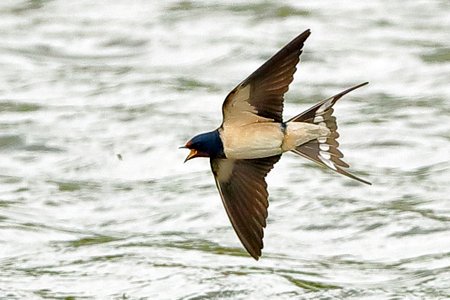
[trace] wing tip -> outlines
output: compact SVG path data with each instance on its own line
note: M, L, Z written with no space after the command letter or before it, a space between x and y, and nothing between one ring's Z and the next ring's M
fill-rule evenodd
M301 39L303 42L307 40L306 39L311 35L311 31L309 28L307 29L303 32L300 35L299 33L298 39ZM296 40L295 38L294 40Z
M258 261L262 254L263 244L262 240L261 238L261 243L258 245L245 244L243 243L245 249L250 256L257 261Z
M256 259L254 260L259 261L260 256L252 255L253 259Z
M249 251L247 248L247 250L251 257L257 261L259 261L260 258L262 254L262 248L258 249L254 249L257 251Z

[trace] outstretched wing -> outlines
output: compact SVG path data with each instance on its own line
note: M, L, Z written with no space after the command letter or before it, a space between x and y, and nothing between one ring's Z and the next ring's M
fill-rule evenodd
M310 35L310 30L308 29L297 37L284 47L229 93L224 102L222 107L224 124L234 122L245 124L261 121L269 121L282 122L282 117L284 94L288 91L288 87L291 82L301 55L304 42Z
M220 159L211 159L211 167L215 178L216 184L220 194L228 216L234 229L243 245L251 256L257 260L261 255L261 250L263 247L263 229L266 225L268 202L268 197L267 186L265 178L276 162L280 159L281 155L264 158L244 160Z

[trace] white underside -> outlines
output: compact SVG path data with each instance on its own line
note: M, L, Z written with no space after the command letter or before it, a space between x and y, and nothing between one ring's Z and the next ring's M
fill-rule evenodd
M284 131L282 129L281 124L272 122L264 122L260 123L253 123L240 126L224 126L222 131L220 132L226 157L230 159L250 159L268 157L280 154L284 152L292 150L296 147L314 139L327 136L331 133L324 125L320 125L298 122L292 122L288 123Z

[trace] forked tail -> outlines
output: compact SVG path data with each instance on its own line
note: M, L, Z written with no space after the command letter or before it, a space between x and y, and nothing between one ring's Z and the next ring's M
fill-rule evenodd
M319 124L323 123L331 132L329 136L325 137L321 137L301 145L292 150L293 152L317 163L322 166L327 167L341 174L366 184L372 185L371 183L356 176L343 169L350 166L342 160L343 155L338 149L339 144L337 140L339 136L337 129L336 119L333 115L333 105L344 95L358 88L368 84L368 81L350 88L334 96L324 100L318 103L306 111L290 119L288 122L303 122L315 124Z

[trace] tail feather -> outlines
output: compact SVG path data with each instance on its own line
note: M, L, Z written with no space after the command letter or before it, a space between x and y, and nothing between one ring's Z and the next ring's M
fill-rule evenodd
M330 168L336 172L356 180L370 185L371 183L352 174L342 168L350 168L347 163L340 159L344 156L338 148L339 144L337 140L339 136L337 128L336 118L332 115L334 111L332 107L344 95L358 88L368 84L368 82L363 83L348 89L334 96L324 100L315 105L306 111L292 118L287 122L303 122L315 124L320 124L325 126L332 132L326 137L320 137L314 140L310 141L295 148L293 152L317 163L322 166Z

